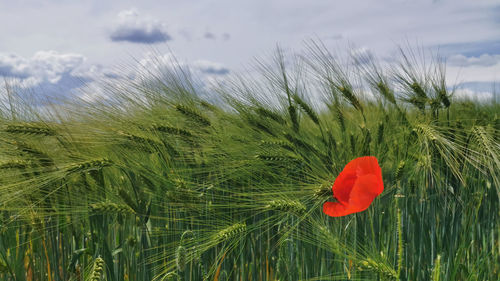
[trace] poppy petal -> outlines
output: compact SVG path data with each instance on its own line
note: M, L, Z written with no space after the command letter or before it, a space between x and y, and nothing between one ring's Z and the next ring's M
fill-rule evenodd
M369 175L375 176L371 178L371 185L366 185L366 190L371 190L369 191L375 193L378 195L382 193L384 188L383 187L382 172L380 167L376 158L372 156L368 156L366 157L362 157L355 159L357 163L357 171L358 181L362 176ZM361 159L362 161L358 160Z
M344 170L348 170L347 169L356 173L356 175L370 174L374 174L381 173L381 170L377 160L376 157L372 156L363 156L365 157L360 157L353 160L348 163L344 169Z
M366 210L370 205L375 198L380 194L379 189L379 182L377 177L372 174L368 174L358 178L352 190L350 195L350 199L348 204L351 211L358 212Z
M373 174L381 177L381 169L376 158L372 156L368 156L364 157L361 157L355 160L361 159L361 161L357 161L357 175Z
M344 203L348 203L351 191L354 185L357 178L355 172L347 171L343 170L336 179L332 188L333 194L337 201Z
M347 210L347 205L343 204L339 202L325 202L323 205L323 212L328 215L333 217L337 217L344 216L350 214L348 208Z

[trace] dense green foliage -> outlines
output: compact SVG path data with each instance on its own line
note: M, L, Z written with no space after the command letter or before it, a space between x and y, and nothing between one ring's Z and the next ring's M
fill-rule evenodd
M271 64L258 64L264 78L239 78L213 88L221 99L206 98L187 73L177 69L158 74L146 74L144 82L108 89L111 100L88 104L82 101L64 105L48 114L43 114L12 99L3 104L0 123L0 280L390 280L495 280L500 273L499 215L500 181L499 106L455 99L444 83L444 66L438 62L426 67L412 56L402 53L399 63L383 68L370 58L355 58L354 62L342 63L318 44L310 44L308 54L288 64L279 50ZM348 161L363 155L376 155L382 168L385 190L366 211L340 218L328 217L322 213L322 204L332 196L331 185Z

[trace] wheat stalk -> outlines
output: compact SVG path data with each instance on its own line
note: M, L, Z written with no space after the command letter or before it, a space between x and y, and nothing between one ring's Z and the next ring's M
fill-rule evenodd
M90 208L91 212L96 213L112 214L119 213L135 213L134 210L127 205L118 204L110 202L100 202L92 204L91 203Z
M226 228L221 230L214 236L214 240L217 241L225 241L233 238L246 232L247 228L246 224L242 223L237 223L235 224L230 226Z
M72 165L68 168L65 170L69 173L74 173L93 170L99 170L105 167L109 167L113 164L110 160L103 158L99 159L91 160Z
M306 212L306 208L305 205L298 201L290 200L272 200L267 203L266 208L279 211L286 212L286 213L291 212L297 215L302 215Z
M211 126L211 123L208 118L207 118L203 116L199 113L195 111L188 107L181 104L177 104L175 107L177 111L178 111L184 115L200 123L201 125L206 126Z
M33 123L22 123L20 124L13 124L7 125L4 129L5 132L16 134L38 135L49 136L53 136L57 135L56 131L53 129Z

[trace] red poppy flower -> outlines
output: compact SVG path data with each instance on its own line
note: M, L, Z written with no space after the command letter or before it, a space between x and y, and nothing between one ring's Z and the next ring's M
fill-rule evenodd
M367 156L354 159L348 163L336 179L332 187L333 195L337 202L325 202L323 206L323 212L330 216L337 217L363 211L367 209L371 203L384 189L383 184L381 169L376 158L372 156Z

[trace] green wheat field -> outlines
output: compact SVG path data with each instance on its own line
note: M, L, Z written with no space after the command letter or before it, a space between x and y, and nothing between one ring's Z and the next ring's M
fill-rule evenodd
M417 51L402 50L392 63L383 66L370 56L341 59L318 43L312 42L299 54L287 57L279 47L272 57L256 62L252 75L236 74L229 80L203 88L186 69L174 68L142 74L142 80L119 85L102 82L108 98L89 103L84 100L59 102L43 107L33 105L8 87L0 108L0 280L93 280L190 280L257 280L261 281L338 280L497 280L500 275L500 142L500 105L492 101L483 102L455 97L453 87L445 82L445 63L437 57L428 60ZM366 155L376 156L382 169L384 190L366 211L342 217L329 217L322 212L322 203L332 199L332 184L349 160Z

